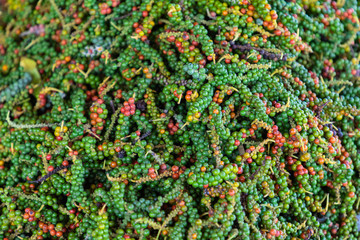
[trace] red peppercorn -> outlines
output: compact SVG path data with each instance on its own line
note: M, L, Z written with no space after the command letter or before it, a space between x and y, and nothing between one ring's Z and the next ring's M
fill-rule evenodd
M233 189L229 189L228 193L230 196L234 196L235 194L235 190Z
M172 165L172 170L173 172L177 172L179 169L179 167L175 165L173 167Z

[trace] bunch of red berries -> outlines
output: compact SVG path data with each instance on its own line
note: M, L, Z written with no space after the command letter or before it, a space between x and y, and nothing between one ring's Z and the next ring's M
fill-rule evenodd
M121 113L122 113L126 116L134 115L135 113L136 108L134 98L129 98L129 100L124 102L124 106L121 109Z

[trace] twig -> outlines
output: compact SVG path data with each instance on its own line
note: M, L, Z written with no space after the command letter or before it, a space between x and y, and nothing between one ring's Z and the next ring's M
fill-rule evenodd
M64 28L65 24L65 21L63 16L59 9L54 0L50 0L51 5L52 5L59 17L62 25Z
M44 181L54 174L64 169L70 168L71 166L71 164L67 165L69 166L63 166L63 165L56 168L55 169L39 179L35 181L27 181L30 183L40 183Z
M59 125L59 123L55 123L51 124L42 123L30 125L15 124L17 123L11 121L10 118L10 112L9 110L6 118L6 120L11 127L22 129L25 128L39 128L48 127L56 125Z

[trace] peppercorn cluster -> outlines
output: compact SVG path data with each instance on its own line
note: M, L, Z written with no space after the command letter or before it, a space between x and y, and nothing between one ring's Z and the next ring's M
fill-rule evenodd
M353 0L155 0L39 0L1 0L0 16L0 240L67 239L71 240L200 239L218 240L243 239L330 239L359 240L360 173L360 2Z

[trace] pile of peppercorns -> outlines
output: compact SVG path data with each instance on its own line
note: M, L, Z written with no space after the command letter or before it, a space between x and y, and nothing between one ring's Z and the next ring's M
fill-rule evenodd
M71 240L132 239L207 239L211 240L250 239L329 239L354 240L360 238L358 219L360 204L360 110L360 3L354 0L325 1L245 0L113 0L109 1L77 0L6 0L0 9L0 240L67 239Z

